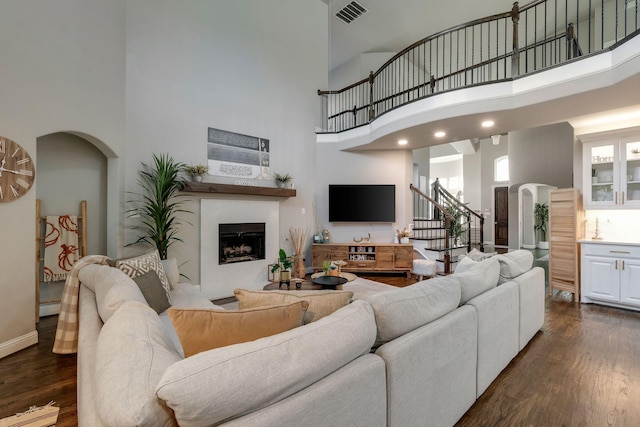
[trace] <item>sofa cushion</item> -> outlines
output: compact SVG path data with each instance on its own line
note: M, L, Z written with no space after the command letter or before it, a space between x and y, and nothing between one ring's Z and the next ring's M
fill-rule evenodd
M462 257L466 257L469 258L474 261L482 261L497 255L497 252L489 252L491 253L482 252L475 248L474 248L464 256Z
M376 345L381 345L417 328L439 318L458 307L461 293L459 282L447 277L438 277L419 282L410 286L372 295L366 298L371 304L374 310L377 327L377 340Z
M176 425L171 410L154 394L157 384L168 367L182 359L165 336L163 327L156 313L149 307L136 301L128 301L123 304L104 325L98 338L96 347L94 387L96 410L104 425L169 426Z
M330 314L349 303L353 296L353 292L328 290L324 291L281 291L277 290L269 291L253 291L242 289L235 289L234 294L238 302L238 309L244 309L272 305L288 304L302 300L308 302L309 306L305 315L304 323L310 323Z
M161 263L167 277L171 290L173 290L179 282L180 276L179 270L176 258L168 258L170 259L161 260Z
M201 352L225 346L251 341L276 334L301 326L309 303L305 301L299 301L292 304L261 307L244 310L177 309L171 307L168 312L183 349L185 357L189 357Z
M167 277L163 267L157 249L148 253L138 256L126 259L116 260L114 264L115 267L121 270L130 277L134 278L150 271L155 271L161 281L167 296L170 302L171 295L170 297L171 288Z
M500 264L500 273L499 284L509 281L530 270L532 267L534 259L531 251L521 249L495 256Z
M149 306L154 309L156 313L160 313L168 309L170 305L166 293L158 276L155 271L150 271L139 276L136 276L133 280L138 286Z
M114 313L119 309L122 304L128 301L135 301L148 305L140 289L130 277L120 270L106 265L87 265L80 270L78 274L79 281L96 293L96 304L101 318L103 322L107 322Z
M459 282L461 290L461 294L460 305L466 304L469 300L482 293L498 285L498 279L500 271L500 265L496 258L492 257L479 262L470 261L474 263L460 273L457 266L456 271L451 277Z
M174 364L167 369L157 388L157 395L173 409L178 423L182 426L216 425L223 421L264 408L310 386L360 356L369 352L375 338L376 329L373 315L370 305L364 301L356 301L317 321L270 337L200 353Z

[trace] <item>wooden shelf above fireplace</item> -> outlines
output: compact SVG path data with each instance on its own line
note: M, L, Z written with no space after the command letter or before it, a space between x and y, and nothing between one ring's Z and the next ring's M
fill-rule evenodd
M202 182L187 182L183 190L185 192L217 194L228 194L251 195L259 196L282 197L296 197L296 189L289 189L269 187L248 186L216 183Z

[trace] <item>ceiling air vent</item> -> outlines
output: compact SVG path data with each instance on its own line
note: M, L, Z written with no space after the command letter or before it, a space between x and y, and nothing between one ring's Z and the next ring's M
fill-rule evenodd
M368 11L368 10L356 1L352 1L336 13L335 16L342 21L348 25Z

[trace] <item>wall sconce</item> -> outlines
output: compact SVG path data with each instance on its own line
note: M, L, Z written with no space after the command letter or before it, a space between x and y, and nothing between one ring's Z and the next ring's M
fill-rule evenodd
M500 141L501 135L497 134L499 135L491 135L491 137L493 145L499 145L500 143Z

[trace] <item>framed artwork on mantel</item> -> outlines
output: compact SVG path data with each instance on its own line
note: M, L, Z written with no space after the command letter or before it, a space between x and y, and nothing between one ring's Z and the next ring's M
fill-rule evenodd
M269 139L251 136L208 127L207 150L209 174L232 178L269 180Z

